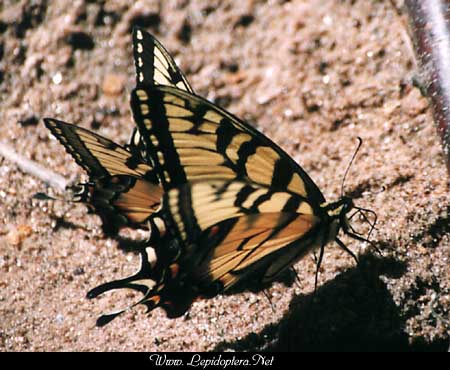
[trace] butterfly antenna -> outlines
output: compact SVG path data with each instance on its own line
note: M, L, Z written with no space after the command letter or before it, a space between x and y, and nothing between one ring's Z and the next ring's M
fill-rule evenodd
M350 168L359 150L362 145L363 141L361 137L357 137L358 143L357 147L348 165L343 177L341 189L341 198L344 194L344 191L345 181L348 174Z

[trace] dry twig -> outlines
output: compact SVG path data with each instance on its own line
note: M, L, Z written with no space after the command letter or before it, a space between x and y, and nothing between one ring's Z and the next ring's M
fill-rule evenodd
M446 159L447 167L450 173L450 7L448 1L442 0L406 0L406 5L408 12L410 25L412 32L416 55L420 66L420 82L425 93L429 99L433 109L434 117L443 146L444 154Z
M67 185L67 180L60 175L25 157L15 152L14 149L2 142L0 142L0 156L2 156L8 160L14 163L24 172L36 177L52 186L53 187L58 189L64 191Z

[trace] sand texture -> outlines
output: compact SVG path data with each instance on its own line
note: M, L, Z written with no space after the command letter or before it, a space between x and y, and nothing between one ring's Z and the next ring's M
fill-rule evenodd
M423 350L446 351L449 346L450 301L450 199L448 175L428 102L412 84L416 69L401 1L337 1L333 0L253 1L137 1L134 5L124 0L85 1L5 0L0 6L0 139L18 152L71 180L86 176L43 125L42 117L54 117L86 127L125 145L134 125L130 114L129 95L135 83L130 30L137 23L156 35L171 52L197 92L248 121L286 150L309 173L329 201L339 199L343 175L360 137L364 142L346 180L345 191L360 206L376 211L379 221L372 238L382 257L362 242L341 238L360 258L360 265L333 243L327 247L313 300L315 265L312 255L296 264L299 282L290 284L274 283L267 291L271 304L263 293L244 292L196 302L187 316L171 320L159 309L146 316L142 307L131 310L101 329L94 326L98 315L134 302L138 296L127 292L108 294L92 301L84 298L88 290L104 282L127 276L136 270L139 257L103 235L99 217L88 213L85 206L31 199L37 191L62 196L43 182L19 170L16 165L0 157L0 351L120 351L291 350ZM364 227L364 223L355 219L355 226Z

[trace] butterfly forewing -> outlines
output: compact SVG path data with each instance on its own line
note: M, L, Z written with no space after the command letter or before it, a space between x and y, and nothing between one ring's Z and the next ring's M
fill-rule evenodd
M317 221L313 215L303 215L288 213L263 213L239 217L231 229L227 233L225 238L203 259L194 273L198 277L200 285L207 285L218 280L222 283L224 289L228 289L241 279L252 273L260 272L262 282L271 281L276 275L271 272L267 273L262 269L267 269L272 262L274 254L282 249L286 250L295 247L295 255L290 256L289 265L293 264L300 256L311 250L311 248L302 248L300 243L304 241L306 235L313 227ZM201 241L207 246L210 242L208 237ZM220 224L215 227L220 227Z
M85 169L90 178L90 182L77 185L73 200L83 202L92 207L102 217L104 224L117 227L128 223L137 224L144 223L159 207L163 190L159 185L158 177L154 173L138 131L134 130L129 144L123 147L103 137L85 129L53 119L46 119L45 124L58 139L81 167ZM133 52L136 71L136 77L138 85L152 86L164 84L188 91L193 91L187 80L170 55L158 40L140 28L134 28L133 33Z
M136 75L136 82L137 86L156 86L160 85L169 86L193 93L193 90L186 78L164 46L154 37L139 27L133 28L133 53ZM131 148L137 148L138 153L143 153L142 157L146 158L145 145L142 141L138 130L134 129L129 144Z
M158 184L158 180L151 166L142 162L129 151L117 144L86 129L61 121L53 119L44 119L45 125L60 142L76 161L89 174L89 182L76 185L73 200L86 203L95 209L102 218L105 226L112 227L124 226L128 223L135 224L143 223L150 215L159 209L162 196L162 189Z
M171 86L189 92L194 92L186 78L164 46L155 38L141 28L135 27L133 30L133 51L136 73L136 84L145 86L156 85L160 85Z
M324 199L322 194L306 173L281 149L266 137L253 128L222 109L199 97L170 87L157 87L149 88L139 87L133 91L131 101L133 113L163 187L169 189L179 186L187 182L202 181L214 179L228 179L243 178L254 183L280 190L287 190L309 199L312 206L318 209Z
M115 143L110 140L78 126L54 119L46 118L44 121L46 126L71 155L80 166L88 173L91 178L97 178L105 176L123 175L140 176L144 176L152 172L152 167L139 161L128 151L121 146Z

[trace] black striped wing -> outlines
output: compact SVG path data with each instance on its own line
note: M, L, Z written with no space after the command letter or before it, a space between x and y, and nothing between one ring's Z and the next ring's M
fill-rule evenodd
M44 118L45 125L72 156L79 165L87 172L90 177L94 179L106 176L127 175L138 177L142 177L153 170L150 166L137 160L132 154L121 146L115 143L110 140L81 127L62 121L50 118Z
M133 52L136 74L136 86L159 86L157 85L169 86L193 93L193 90L183 73L178 67L169 53L157 39L141 28L135 27L133 30ZM134 129L130 141L129 145L131 149L137 148L138 152L142 153L142 157L146 159L145 145L141 140L138 129Z
M227 289L249 275L260 274L261 280L271 280L281 271L292 264L313 248L324 243L324 235L328 236L328 230L323 232L321 205L325 198L306 173L284 152L270 140L251 127L220 108L192 94L192 90L186 80L162 46L146 34L136 29L133 36L138 88L133 91L131 99L133 114L139 130L134 136L135 145L143 145L141 151L153 165L164 191L164 204L156 217L162 217L168 232L161 240L141 253L141 268L136 274L128 278L105 284L93 290L88 297L94 297L108 290L120 288L131 288L142 292L144 296L138 303L146 305L149 310L159 306L164 308L171 318L184 313L196 298L212 296L222 289ZM104 325L123 311L100 317L98 324ZM168 259L168 247L180 251ZM146 64L156 68L141 70Z
M159 306L165 309L169 317L175 317L184 313L196 298L212 296L247 277L258 275L262 281L269 281L315 247L324 244L329 233L320 204L324 202L323 196L309 177L290 157L263 135L218 107L196 96L170 87L138 88L132 94L132 107L134 116L164 190L163 206L155 217L163 219L167 232L163 239L153 245L157 259L152 269L142 268L135 276L100 286L92 296L117 288L143 289L144 297L138 303L145 304L150 310ZM169 244L178 250L174 257L162 262ZM101 317L100 324L106 323L118 314L117 313ZM155 278L156 271L162 272Z
M295 193L308 200L316 211L325 200L319 189L297 163L273 142L258 131L217 106L199 97L174 88L162 87L138 87L132 92L131 101L134 118L143 137L156 172L165 190L180 186L188 182L209 181L216 179L223 179L233 180L239 178L273 189Z
M323 245L328 237L330 225L324 222L324 212L320 205L325 201L323 195L309 177L285 152L256 130L220 108L199 97L171 87L138 87L133 91L131 101L134 117L164 191L164 204L158 216L163 217L169 234L176 241L181 252L177 258L171 261L171 284L164 284L158 287L158 295L165 294L166 300L162 305L171 317L181 312L198 296L211 296L223 289L227 289L248 276L258 275L262 281L269 281L315 247ZM174 301L181 292L185 293L183 301Z
M135 27L133 30L133 51L136 73L136 82L137 86L155 86L159 85L170 86L193 93L193 90L183 73L178 67L172 57L160 42L150 34L141 28Z
M112 233L120 225L124 226L128 224L140 224L147 220L148 216L159 208L162 193L162 189L158 184L158 179L153 172L138 131L134 128L129 145L123 147L107 139L82 128L53 119L46 119L45 124L64 146L77 162L89 175L90 181L74 187L75 192L73 200L83 202L94 208L104 221L104 226L110 225ZM171 56L158 40L140 28L134 28L133 33L133 52L136 71L137 84L146 86L163 85L173 86L188 91L193 91L185 77Z
M75 193L73 200L86 203L92 207L102 218L105 224L113 230L117 227L124 226L128 224L141 224L153 213L159 209L162 196L162 189L158 184L157 178L151 166L145 163L121 146L86 129L58 120L48 118L44 120L46 126L65 148L66 150L89 175L89 182L74 186Z
M178 261L180 271L190 276L193 284L202 292L208 292L213 287L219 286L219 290L227 289L243 278L251 274L258 274L262 282L271 281L281 271L294 263L313 248L322 245L329 233L324 228L329 226L320 224L321 216L314 213L313 208L306 199L299 195L288 191L277 191L267 187L243 181L203 181L172 189L165 194L163 210L167 224L186 251Z
M236 181L202 181L175 188L165 193L162 210L158 213L158 217L163 217L170 230L169 234L158 243L141 251L141 267L134 276L104 284L92 290L88 295L91 299L109 290L127 288L142 292L144 296L136 304L145 304L149 311L157 307L163 307L169 317L177 317L185 313L198 297L211 297L250 276L258 276L262 282L271 281L283 270L290 266L312 249L323 242L325 233L320 224L320 218L312 213L312 208L303 198L293 193L273 191L266 187L238 180ZM127 309L101 316L97 323L102 326ZM183 251L175 258L166 258L169 247Z
M179 316L187 310L186 304L191 303L192 299L186 298L193 295L188 293L186 289L182 289L179 285L178 279L176 279L176 273L172 274L171 268L175 265L169 265L164 257L165 253L160 248L149 247L140 250L141 262L139 270L132 276L122 279L109 282L101 285L88 292L87 297L91 299L96 297L104 292L116 289L132 289L143 294L143 296L138 302L118 311L100 316L97 322L97 326L101 326L105 325L117 316L131 308L139 304L146 305L149 311L159 306L165 308L171 317ZM170 240L165 242L164 249L169 247ZM176 308L180 312L175 312Z

